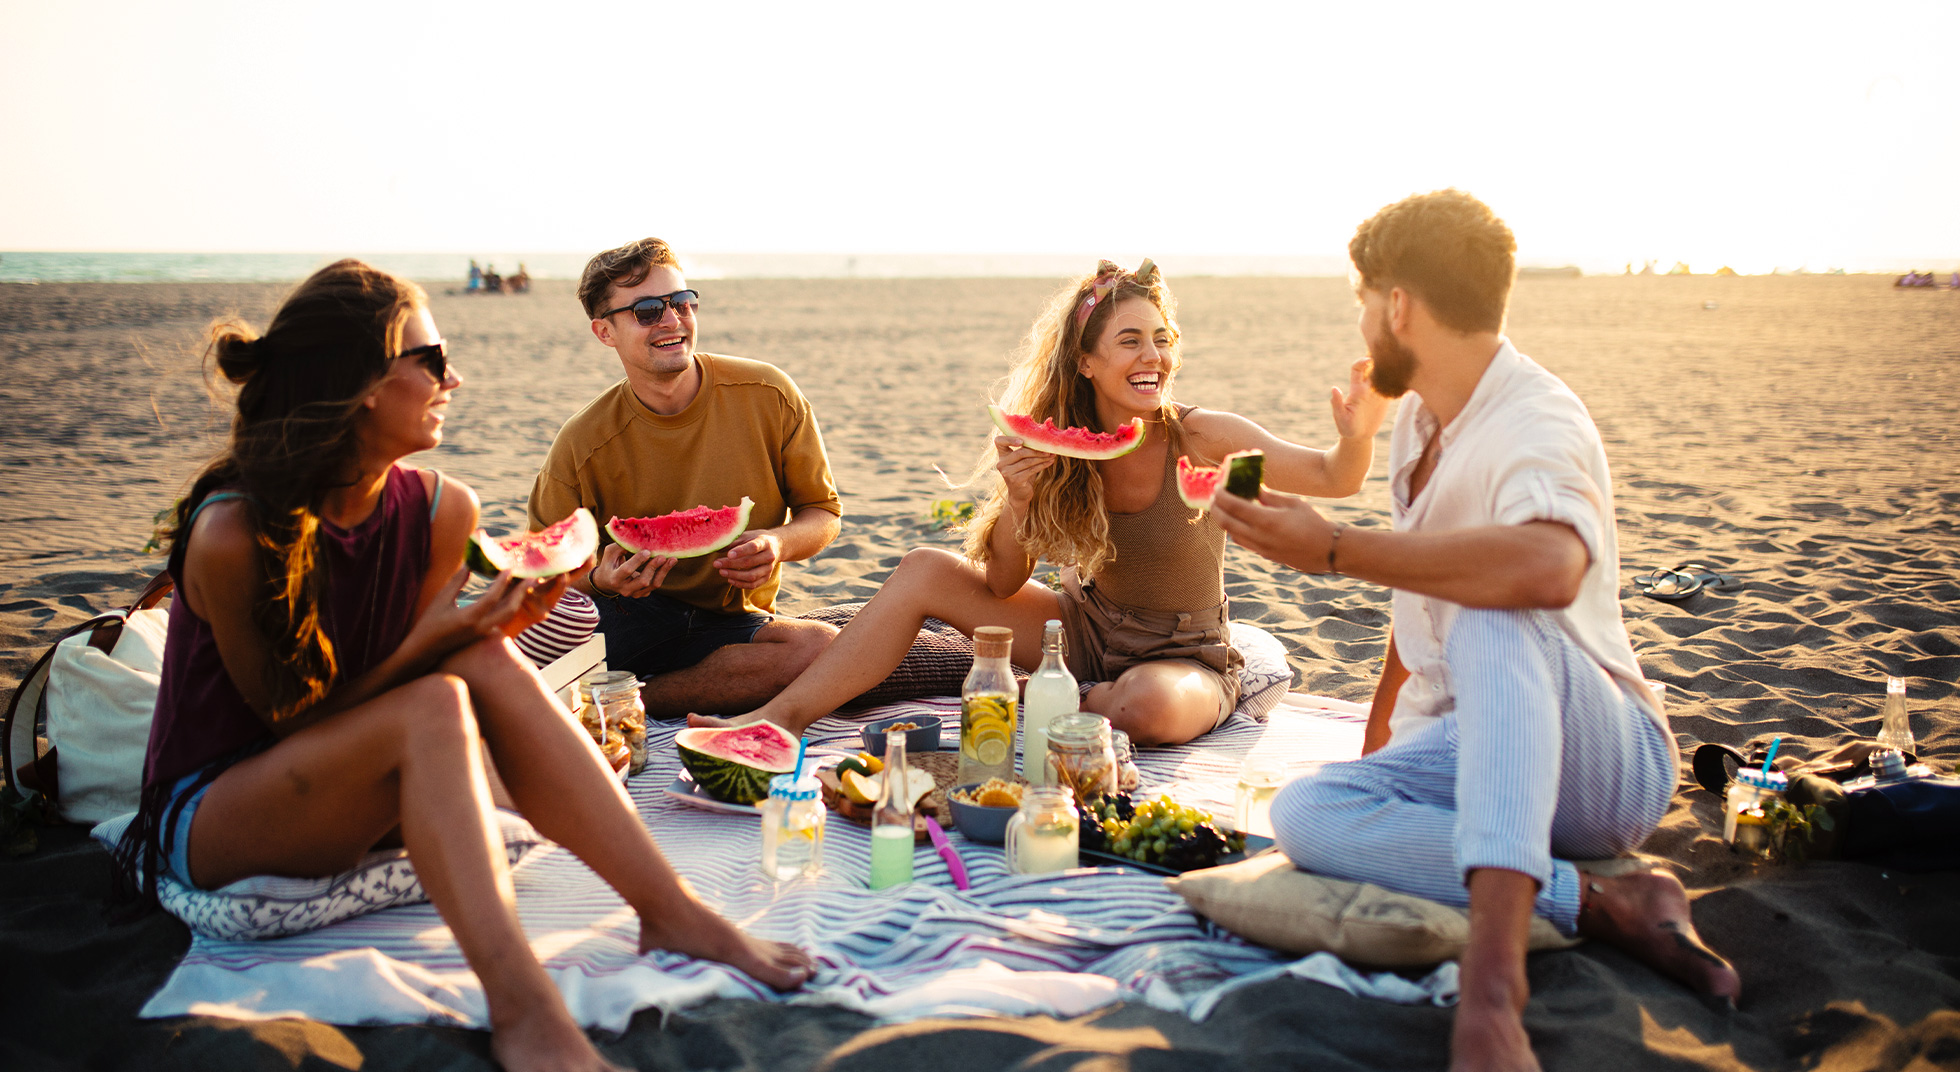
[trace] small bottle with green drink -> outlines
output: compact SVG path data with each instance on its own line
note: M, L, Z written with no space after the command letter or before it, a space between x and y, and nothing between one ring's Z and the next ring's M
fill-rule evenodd
M883 775L877 799L873 808L869 885L874 890L913 881L915 834L907 782L905 733L888 733Z

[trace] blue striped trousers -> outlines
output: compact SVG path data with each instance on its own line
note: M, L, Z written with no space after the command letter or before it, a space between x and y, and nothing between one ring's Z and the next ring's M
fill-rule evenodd
M1379 886L1458 906L1468 906L1467 874L1477 868L1503 868L1528 874L1540 884L1534 910L1568 935L1576 932L1581 880L1570 860L1610 857L1634 848L1654 830L1667 810L1678 777L1673 741L1629 694L1573 642L1549 615L1534 611L1465 609L1456 617L1444 650L1456 708L1434 723L1398 736L1371 756L1327 766L1282 788L1271 809L1279 848L1302 870Z

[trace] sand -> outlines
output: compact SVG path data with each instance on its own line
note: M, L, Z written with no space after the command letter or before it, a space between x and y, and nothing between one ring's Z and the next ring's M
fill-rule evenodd
M1667 605L1624 590L1625 620L1648 676L1669 685L1670 714L1684 753L1705 740L1743 746L1782 733L1784 754L1810 758L1875 732L1885 674L1907 676L1921 754L1952 767L1960 757L1960 495L1949 475L1960 454L1960 293L1893 290L1887 277L1524 279L1517 288L1509 332L1520 348L1566 379L1591 406L1615 470L1624 581L1643 569L1699 560L1737 575L1742 589ZM1720 844L1716 799L1690 786L1645 849L1667 860L1690 886L1702 934L1744 974L1741 1010L1723 1014L1619 954L1597 946L1533 957L1527 1027L1547 1068L1934 1068L1960 1064L1960 876L1903 874L1854 863L1748 865ZM196 368L197 333L208 317L233 310L262 323L284 286L199 284L0 286L0 415L0 688L9 691L57 629L127 600L159 563L138 550L225 426L223 407L207 402ZM985 434L984 400L1053 280L704 280L702 348L775 361L797 378L819 412L846 508L844 534L822 556L788 571L782 608L792 613L869 595L907 547L954 542L928 519L933 500L951 497L932 466L963 474ZM1360 1000L1311 983L1280 981L1232 996L1205 1025L1136 1005L1075 1020L933 1021L880 1029L847 1012L718 1002L668 1020L645 1014L605 1051L640 1067L765 1068L1432 1068L1445 1064L1450 1013ZM169 918L113 923L101 913L107 858L75 829L49 829L36 853L0 863L0 958L12 981L0 1005L0 1067L487 1069L486 1035L442 1029L134 1018L189 941ZM562 419L619 375L615 357L591 338L566 281L540 281L529 295L465 297L432 280L434 311L467 382L451 412L448 443L425 459L475 486L491 527L517 525L538 458ZM1175 279L1187 342L1179 398L1241 413L1304 443L1329 441L1326 391L1360 349L1348 286L1340 279ZM1387 593L1358 580L1304 577L1233 548L1227 578L1236 618L1261 625L1288 645L1301 689L1358 700L1370 695L1387 624ZM1387 525L1380 457L1364 491L1328 509L1355 524Z

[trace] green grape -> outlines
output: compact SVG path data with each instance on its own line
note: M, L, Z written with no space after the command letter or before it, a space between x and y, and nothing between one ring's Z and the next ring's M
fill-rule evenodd
M1194 819L1188 817L1179 820L1177 824L1177 828L1180 833L1188 834L1194 830L1198 824Z

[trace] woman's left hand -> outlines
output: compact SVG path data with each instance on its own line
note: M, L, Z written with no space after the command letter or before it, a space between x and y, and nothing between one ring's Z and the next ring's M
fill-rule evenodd
M1389 400L1375 391L1368 378L1372 363L1367 357L1353 361L1349 388L1345 392L1339 387L1332 388L1330 397L1334 421L1339 437L1344 439L1371 438L1377 433L1386 416Z
M414 628L425 635L439 658L478 640L495 636L513 636L544 620L561 596L569 580L569 573L546 580L516 579L507 572L499 575L476 601L459 605L455 600L468 576L468 569L459 569Z

